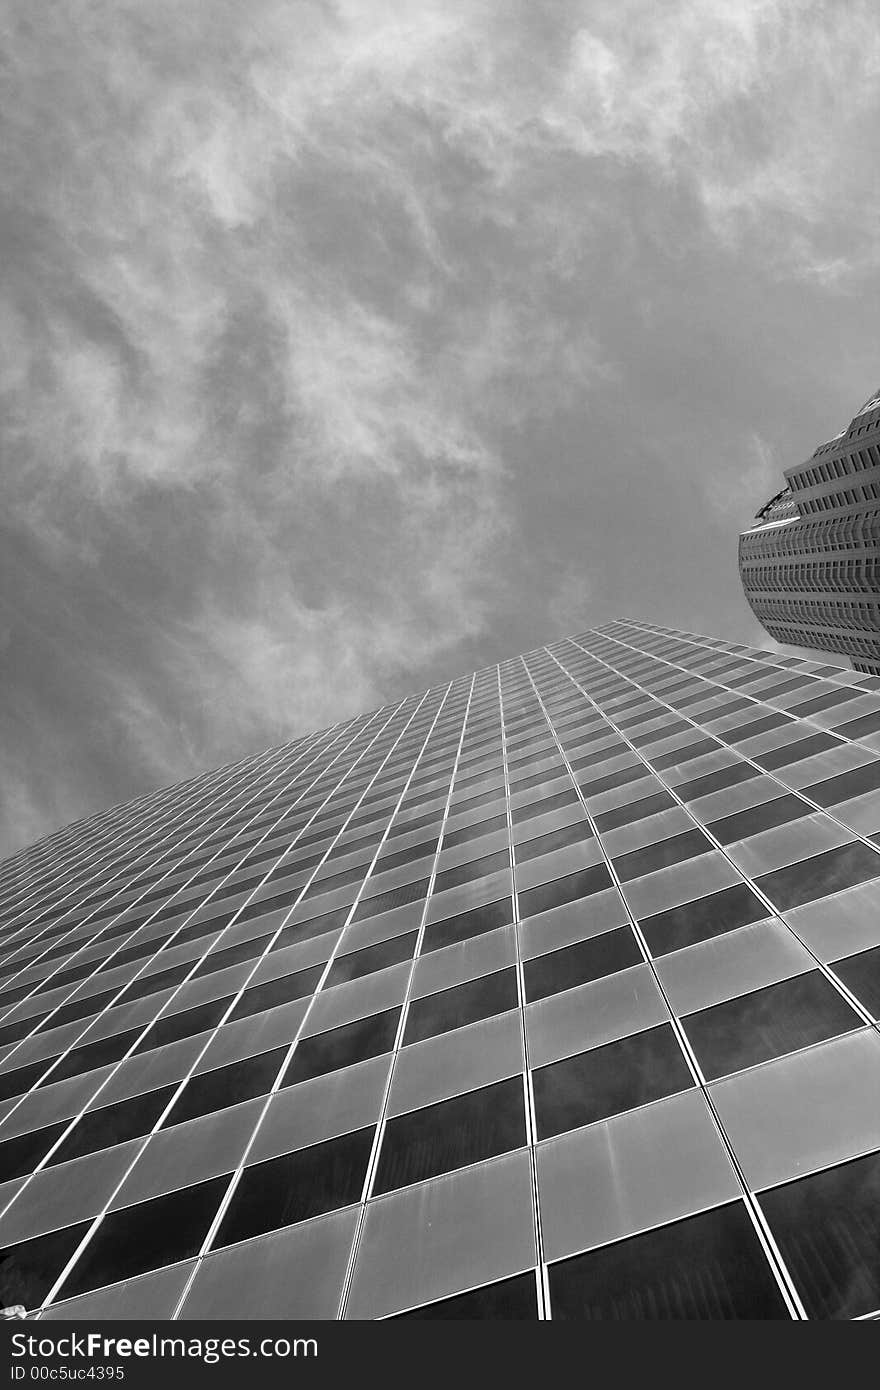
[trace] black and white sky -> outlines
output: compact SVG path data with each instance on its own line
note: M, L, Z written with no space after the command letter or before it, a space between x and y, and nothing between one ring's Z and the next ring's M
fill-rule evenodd
M740 593L736 535L793 465L842 427L880 381L877 298L880 275L880 10L872 0L135 0L0 0L0 856L68 821L576 630L624 615L769 647Z

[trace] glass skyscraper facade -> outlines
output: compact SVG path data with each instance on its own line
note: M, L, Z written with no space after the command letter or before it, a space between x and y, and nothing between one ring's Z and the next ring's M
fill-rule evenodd
M781 642L850 656L855 670L880 675L880 390L863 405L846 430L818 447L806 462L785 470L786 486L758 511L754 525L739 537L739 567L746 598L767 632Z
M10 859L0 871L0 1267L3 1302L47 1319L858 1318L877 1316L880 1299L880 678L624 619L561 641L69 827Z

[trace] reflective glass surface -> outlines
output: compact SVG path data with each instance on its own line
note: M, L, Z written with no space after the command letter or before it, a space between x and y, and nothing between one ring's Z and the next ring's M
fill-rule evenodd
M694 1083L671 1027L662 1025L549 1065L533 1072L535 1105L539 1136L543 1138L603 1119L688 1087Z
M371 1150L374 1130L367 1128L247 1167L236 1186L214 1241L215 1248L230 1244L346 1206L360 1198Z
M67 1297L172 1263L197 1253L207 1233L227 1184L227 1178L218 1178L110 1213L104 1217L64 1284L63 1295Z
M392 1009L300 1040L281 1084L288 1086L313 1077L345 1067L351 1064L390 1050L395 1037L400 1009Z
M614 620L63 828L0 865L0 1221L4 1298L52 1318L157 1317L504 1319L622 1317L789 1317L773 1269L812 1317L864 1317L877 1309L874 1161L880 1142L880 862L880 681L858 671L630 620ZM760 1201L776 1243L757 1239L754 1200ZM203 1249L221 1209L213 1250Z
M628 927L620 927L524 962L525 997L531 1002L627 968L640 962L642 956L632 932Z
M640 918L640 926L653 955L661 955L696 943L766 917L767 909L755 893L744 884L737 884L701 899L694 900L663 912Z
M525 1119L521 1078L515 1078L394 1118L388 1122L384 1136L374 1190L380 1193L450 1171L519 1147L525 1143Z
M763 1193L760 1202L810 1317L853 1318L876 1312L880 1304L880 1154L875 1153Z
M861 1026L860 1018L819 971L808 971L795 977L746 994L684 1017L683 1024L704 1074L709 1080L789 1052L795 1051Z
M734 1203L551 1266L549 1272L553 1318L565 1320L711 1320L788 1318L786 1306L765 1259L756 1234L742 1204Z
M398 1315L396 1319L437 1320L537 1320L538 1316L535 1276L530 1273L493 1284Z
M403 1040L404 1044L414 1043L516 1007L518 1002L515 970L511 968L479 977L452 988L415 1000L410 1006Z

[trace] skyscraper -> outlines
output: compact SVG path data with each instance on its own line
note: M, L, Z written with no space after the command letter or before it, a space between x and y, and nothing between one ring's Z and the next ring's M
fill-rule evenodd
M615 621L71 826L7 861L0 874L0 1272L3 1300L41 1318L857 1318L880 1310L880 678L632 621Z
M770 635L783 643L843 654L850 657L856 670L880 675L880 389L860 409L847 429L817 448L806 462L785 470L787 485L757 512L755 525L740 535L739 566L745 594L755 614Z

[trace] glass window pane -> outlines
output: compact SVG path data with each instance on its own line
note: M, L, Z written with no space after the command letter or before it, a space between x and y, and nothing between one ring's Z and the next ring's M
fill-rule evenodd
M780 910L791 908L880 876L880 853L860 842L854 841L757 878L755 883Z
M706 737L693 742L683 747L678 747L671 751L656 757L651 757L651 765L656 771L661 771L682 766L707 752L720 748L720 744L714 739Z
M413 975L411 996L414 1000L443 990L517 963L516 931L512 924L462 942L457 943L417 958Z
M531 1002L587 982L601 978L640 963L642 955L631 929L626 925L526 961L524 967L526 999Z
M68 1297L190 1257L199 1251L229 1181L228 1175L108 1213L104 1218L62 1286L62 1296Z
M468 1165L524 1145L526 1140L522 1077L513 1078L390 1119L386 1126L374 1188L376 1193L385 1192Z
M850 739L861 739L866 738L870 735L880 731L880 711L875 710L835 727L835 733Z
M300 1039L282 1083L284 1087L330 1072L391 1050L394 1044L400 1012L399 1007L366 1017L330 1030Z
M163 1015L148 1031L135 1049L135 1053L141 1053L213 1028L217 1025L232 1001L230 997L224 997L176 1013Z
M88 1229L91 1222L85 1221L35 1238L6 1246L3 1252L2 1273L4 1306L22 1305L30 1311L40 1305Z
M874 1153L763 1193L760 1202L810 1318L852 1319L877 1311L880 1301L880 1154Z
M538 1069L533 1074L535 1105L539 1137L544 1138L591 1123L693 1086L694 1082L671 1027L664 1024Z
M109 1147L149 1133L176 1089L173 1084L156 1090L86 1112L49 1160L49 1167Z
M833 962L832 968L837 975L874 1017L880 1016L880 946Z
M439 871L435 876L433 893L437 894L460 885L473 882L489 874L505 869L509 866L509 854L506 849Z
M513 967L486 975L449 989L413 1001L409 1010L404 1037L404 1045L420 1041L517 1007L518 1002L516 973Z
M391 1057L385 1054L303 1083L291 1089L281 1089L273 1096L247 1157L250 1164L375 1124L379 1117L390 1071Z
M506 831L507 827L507 819L506 814L500 814L478 822L474 824L464 826L458 829L447 829L443 838L443 851L448 849L469 843L493 832Z
M403 866L423 858L432 857L437 847L436 839L432 838L428 840L420 840L418 843L392 853L381 853L374 870L374 874L380 874Z
M602 837L605 849L614 860L633 851L659 843L693 828L693 820L683 808L674 807L655 815L639 819L615 831L607 832Z
M512 900L507 897L502 899L476 907L462 913L427 924L420 953L424 955L454 943L462 942L513 922Z
M713 851L668 867L622 885L622 891L634 915L639 919L692 900L699 894L709 894L742 880L730 862L721 851Z
M759 776L759 771L746 762L736 762L717 771L679 783L675 787L676 795L686 802L691 801L729 787L734 786Z
M65 1129L70 1121L62 1120L53 1125L17 1135L0 1143L0 1181L4 1182L31 1173Z
M396 1319L429 1320L537 1320L538 1316L535 1273L529 1273L499 1282L401 1314L396 1315Z
M526 1006L525 1019L531 1065L537 1067L661 1023L670 1016L649 966L640 965Z
M769 771L804 759L838 745L840 741L829 734L815 733L815 734L778 748L754 755L756 762Z
M789 712L798 718L806 718L811 715L828 709L843 703L850 702L857 697L858 692L850 689L832 689L791 707Z
M820 971L813 970L687 1016L682 1021L704 1074L709 1080L803 1048L861 1026L863 1022Z
M572 760L573 769L580 772L590 768L598 767L616 757L623 754L630 754L627 746L622 740L614 738L602 746L587 753L576 756Z
M213 1112L255 1097L268 1094L274 1082L288 1049L282 1046L275 1049L201 1073L190 1078L163 1125L165 1129L190 1119Z
M261 1101L257 1098L223 1106L187 1122L153 1132L147 1145L139 1147L138 1163L117 1197L112 1200L114 1206L129 1205L158 1193L234 1169L261 1108Z
M644 764L639 763L601 777L579 782L581 793L586 800L600 796L607 792L650 777L652 769Z
M667 791L660 791L621 806L598 814L595 818L596 828L601 832L610 831L656 814L677 805L672 797Z
M411 971L410 963L403 963L338 986L331 990L322 990L317 993L306 1019L303 1030L305 1037L321 1033L386 1011L402 1003Z
M804 788L804 795L823 807L828 807L862 794L880 789L880 760L876 759Z
M614 858L614 867L621 882L626 882L656 871L712 851L714 847L711 841L699 829L693 829L660 841L652 845L645 846Z
M813 813L813 808L801 798L792 794L778 796L757 806L753 806L707 824L707 828L723 846L757 834L768 829L791 822Z
M728 852L743 872L754 878L790 863L792 859L802 860L836 847L851 839L852 833L844 826L837 826L819 811L795 823L775 827L729 848Z
M360 1201L372 1146L375 1128L369 1127L249 1166L244 1171L236 1187L214 1241L215 1248L235 1243Z
M273 952L282 950L292 945L323 936L331 932L338 932L345 924L350 909L348 907L303 920L295 920L281 930L272 949Z
M815 960L781 921L770 919L761 923L746 926L662 957L658 961L658 975L674 1010L680 1016L698 1010L815 968Z
M352 917L352 921L356 921L417 902L425 897L429 881L424 878L361 900Z
M53 1071L50 1079L52 1083L71 1078L117 1061L125 1054L139 1035L140 1030L134 1029L73 1048ZM28 1089L43 1073L49 1065L48 1061L41 1061L5 1074L0 1080L0 1084L7 1082L11 1089L0 1089L0 1096L19 1094L18 1078L24 1083L20 1089Z
M565 826L532 839L519 842L516 847L515 858L518 865L590 839L593 832L586 820L571 822Z
M536 1151L545 1259L551 1261L675 1220L736 1197L741 1189L701 1091L690 1090L541 1144Z
M880 1107L877 1103L877 1079L880 1066L880 1034L867 1028L741 1073L711 1086L724 1125L751 1187L759 1189L880 1147Z
M337 956L329 972L324 988L330 988L338 984L354 980L410 959L414 951L418 933L412 931L344 955Z
M269 935L257 936L223 949L212 952L197 969L193 978L198 978L261 955L270 939Z
M193 1268L193 1261L184 1261L52 1306L40 1314L40 1321L69 1321L166 1320L171 1318Z
M880 943L880 885L874 880L790 911L786 917L793 928L820 960L827 962L868 948Z
M201 1263L180 1315L182 1320L301 1319L334 1319L338 1308L357 1219L357 1209L347 1209L300 1225L284 1228L265 1237L209 1255Z
M522 921L519 928L522 956L526 959L598 934L627 922L628 914L617 889L613 887L586 899L569 903Z
M609 887L613 881L604 863L589 868L525 891L518 897L520 917L528 917L569 902L582 899Z
M532 1269L535 1263L533 1203L528 1155L522 1151L412 1187L405 1188L368 1204L347 1312L349 1319L367 1319L381 1317Z
M738 743L787 724L793 722L789 717L781 713L760 715L760 706L754 706L756 716L750 720L733 727L720 731L720 737L727 743Z
M553 1320L708 1320L788 1318L788 1311L743 1205L734 1203L550 1266L549 1275Z
M508 851L509 839L505 818L504 828L482 836L477 840L447 848L442 851L437 863L438 872L474 862L498 851Z
M442 1034L402 1049L396 1057L393 1081L388 1106L388 1114L402 1114L499 1081L523 1072L522 1022L519 1011L514 1009Z
M524 806L511 807L511 819L515 826L534 818L565 806L576 805L578 801L577 794L573 788L568 787L546 798L532 802Z
M767 917L767 908L745 884L741 883L660 913L640 918L640 926L653 956L658 956L713 937Z
M227 1023L249 1016L310 995L316 986L323 972L323 964L279 977L254 986L244 991L235 1006Z

